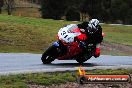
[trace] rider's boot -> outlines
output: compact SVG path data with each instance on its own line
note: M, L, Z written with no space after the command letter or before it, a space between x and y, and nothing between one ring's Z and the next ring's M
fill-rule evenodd
M100 56L100 43L96 45L96 47L94 57L96 58Z

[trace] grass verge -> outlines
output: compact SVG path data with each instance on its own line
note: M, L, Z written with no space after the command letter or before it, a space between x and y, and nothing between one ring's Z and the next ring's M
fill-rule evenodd
M72 73L79 74L76 72L57 72L53 73L41 73L25 74L9 75L4 76L0 76L0 88L28 88L29 83L30 84L43 85L48 85L46 86L53 84L60 84L64 83L62 84L69 82L76 82L76 78L72 76ZM132 74L132 70L131 69L125 70L127 69L121 69L113 70L107 69L109 70L93 70L87 71L87 74Z
M74 76L73 78L70 72L62 73L58 73L58 72L56 73L42 73L26 74L11 75L5 76L0 76L0 88L28 88L28 84L34 84L45 85L58 84L63 83L76 81L75 80Z
M132 38L131 32L132 34L132 29L131 31L132 27L132 26L117 25L114 26L110 25L105 25L107 24L103 25L103 30L106 34L106 37L104 39L105 41L119 44L130 45L132 46L132 39L131 36Z

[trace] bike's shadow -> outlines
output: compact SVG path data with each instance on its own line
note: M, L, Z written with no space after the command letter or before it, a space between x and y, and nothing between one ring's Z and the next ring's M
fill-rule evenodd
M52 63L50 64L46 64L49 66L55 66L59 67L57 66L62 67L80 67L78 66L90 67L99 66L95 63L85 63L81 64L77 63Z

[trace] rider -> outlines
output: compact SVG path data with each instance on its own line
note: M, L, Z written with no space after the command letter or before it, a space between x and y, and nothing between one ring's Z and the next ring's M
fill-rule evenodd
M80 30L82 33L86 33L87 37L88 35L88 39L87 39L85 44L83 41L83 45L84 45L88 42L95 44L96 46L94 57L96 58L100 56L100 43L102 42L103 38L102 33L102 29L100 25L99 26L99 21L96 19L92 19L88 22L84 22L80 24L77 24L78 28L80 28Z

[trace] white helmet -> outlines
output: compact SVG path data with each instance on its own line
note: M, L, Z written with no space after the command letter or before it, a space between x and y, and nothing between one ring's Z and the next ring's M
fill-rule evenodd
M92 28L96 29L96 26L99 25L99 20L95 19L91 19L93 20L90 20L88 26Z

